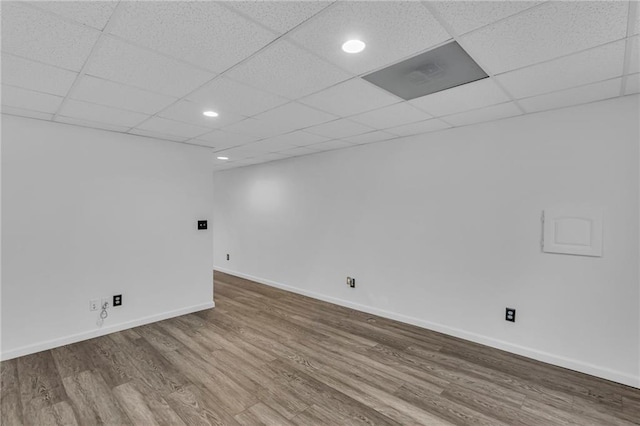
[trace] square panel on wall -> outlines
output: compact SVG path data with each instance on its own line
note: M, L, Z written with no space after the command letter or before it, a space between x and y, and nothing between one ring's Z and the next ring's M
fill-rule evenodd
M543 251L549 253L567 254L602 257L603 241L603 213L602 209L572 206L573 207L557 207L545 209L543 213Z

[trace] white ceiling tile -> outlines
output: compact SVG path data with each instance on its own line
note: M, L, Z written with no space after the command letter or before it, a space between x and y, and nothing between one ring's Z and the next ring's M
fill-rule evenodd
M226 160L220 160L216 159L214 159L214 171L228 170L228 169L241 167L245 165L238 160L234 161Z
M328 141L329 139L324 137L315 135L301 131L296 131L287 134L275 136L270 138L264 139L254 143L250 144L251 148L261 151L270 152L278 152L300 146L307 146Z
M288 158L287 156L280 153L264 153L259 156L260 157L255 157L263 160L260 162L264 162L275 161L283 159Z
M254 157L250 158L238 160L232 163L232 164L236 164L240 166L240 167L254 165L260 164L264 162L261 157Z
M629 39L629 46L630 52L629 65L626 73L635 73L640 72L640 35Z
M350 118L355 121L380 130L401 125L407 124L432 118L430 115L412 106L406 102L401 102L396 104L358 115Z
M621 78L617 78L593 84L578 87L558 92L520 100L519 103L529 113L545 110L553 109L576 105L604 99L619 96L621 85Z
M220 77L212 81L192 94L187 99L198 102L213 102L214 105L234 113L245 116L252 116L288 102L288 99L239 83L224 77Z
M137 129L144 130L156 133L188 138L196 138L201 135L210 131L210 129L206 127L193 125L159 117L153 117L136 127Z
M291 38L298 43L330 61L355 74L359 74L376 69L427 49L451 38L425 7L418 2L404 1L372 2L346 1L336 3L316 18L292 32ZM365 42L367 46L365 50L358 54L349 54L342 51L341 44L350 39L359 39Z
M429 3L433 8L434 6L444 21L448 23L457 34L461 35L475 29L495 22L542 3L539 1L438 1Z
M126 126L121 126L102 122L98 122L69 117L61 116L57 116L55 120L57 122L79 126L97 129L119 132L126 132L129 128Z
M118 3L117 1L79 1L43 1L33 2L32 4L38 7L68 18L80 23L93 27L99 30L103 29L107 23Z
M287 157L293 157L312 154L319 152L317 151L312 150L305 147L297 147L285 150L278 153Z
M381 89L376 87L360 78L355 78L346 81L304 98L300 99L300 102L340 116L345 117L378 108L398 102L399 98Z
M190 144L200 146L213 149L212 150L212 152L215 152L215 148L213 144L209 142L200 140L198 139L188 139L188 140L184 142Z
M374 129L368 126L345 119L341 119L311 127L305 129L305 132L315 134L329 138L334 139L344 138L372 131Z
M393 134L400 136L407 136L427 133L444 129L452 127L450 125L438 119L431 119L427 120L397 127L387 129L387 131Z
M276 153L264 153L257 157L239 160L233 163L237 164L246 165L263 164L268 162L280 160L288 157L284 155Z
M521 113L520 109L512 102L508 102L475 110L452 115L445 118L446 121L456 126L460 126L483 122L496 120L513 116L520 115Z
M241 147L230 148L222 151L216 152L216 156L224 156L228 157L230 161L236 161L244 159L258 157L265 153L262 151L254 150L243 146Z
M229 71L228 76L233 79L243 82L257 88L265 90L292 99L302 97L348 79L350 75L336 67L322 60L300 48L284 40L280 40L237 67Z
M2 54L2 83L27 89L56 95L65 96L75 80L78 74L73 72L52 66L10 55Z
M227 163L214 165L213 169L215 173L236 168L241 167L242 167L242 164L238 163L229 162L225 162Z
M354 145L370 143L396 138L397 136L384 131L373 131L359 135L343 138L342 140Z
M185 95L214 77L213 73L206 72L183 64L160 55L109 37L105 37L88 66L87 74L137 87L154 92L180 97Z
M234 1L227 4L247 16L278 33L285 33L311 17L330 5L333 1Z
M63 99L62 97L23 89L11 86L7 86L2 84L2 105L41 112L50 113L55 113L59 107Z
M489 78L485 78L474 82L462 85L418 98L409 101L410 104L423 110L436 117L452 114L508 101L509 99L493 80Z
M503 74L496 77L509 93L517 99L555 91L616 77L622 76L625 47L625 40L619 41L575 54Z
M135 126L150 116L145 114L118 109L101 105L68 99L60 111L58 115L96 122L111 124L128 128Z
M53 65L70 70L79 71L85 62L100 33L96 30L82 25L71 23L48 13L31 7L22 5L18 2L2 2L2 51Z
M333 120L339 117L309 107L295 102L291 102L255 116L256 119L269 122L274 125L282 129L282 133L307 127L319 124Z
M259 120L253 118L249 118L225 127L224 130L229 132L252 136L257 139L261 139L285 133L280 125L269 121Z
M332 140L328 141L315 144L306 146L305 148L318 152L333 150L345 148L349 147L353 147L354 145L343 140Z
M217 2L185 1L131 1L122 2L118 17L110 29L111 33L141 45L217 72L221 72L242 60L275 39L274 34L223 6Z
M202 102L194 102L181 100L162 111L158 115L162 117L196 125L213 128L219 128L243 120L245 117L230 113L219 109L210 103ZM219 113L219 117L207 117L203 115L203 111L212 110Z
M19 116L38 119L47 120L52 120L53 114L29 110L7 106L2 106L1 109L2 114L6 114Z
M242 147L260 152L271 153L278 152L289 149L297 147L286 140L279 140L278 137L264 139L244 146Z
M639 93L640 91L640 73L638 73L627 76L627 79L625 91L625 95L629 95Z
M186 137L182 137L174 135L169 135L141 129L131 129L128 133L135 135L147 137L157 139L166 140L176 142L184 142L191 138Z
M75 99L132 111L153 114L164 108L177 100L177 98L152 92L94 77L85 75L79 82L74 89L70 97Z
M253 142L258 139L251 136L234 133L231 133L219 130L215 130L211 132L197 137L197 140L204 142L208 145L220 149L224 149Z
M574 1L550 1L512 17L469 34L461 38L466 50L493 74L500 73L555 58L622 38L626 35L627 12L628 6L627 2L613 1L590 2Z
M636 14L635 19L632 17L629 18L633 20L633 25L631 31L628 35L639 34L640 32L640 8L636 6Z
M285 145L294 146L304 146L322 142L329 140L326 137L313 134L302 131L296 131L288 133L269 138L268 140L276 141Z

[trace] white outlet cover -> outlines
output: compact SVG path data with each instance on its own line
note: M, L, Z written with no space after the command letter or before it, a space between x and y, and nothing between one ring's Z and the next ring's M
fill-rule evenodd
M90 312L91 311L97 311L99 306L99 300L95 299L94 300L90 300L89 305Z

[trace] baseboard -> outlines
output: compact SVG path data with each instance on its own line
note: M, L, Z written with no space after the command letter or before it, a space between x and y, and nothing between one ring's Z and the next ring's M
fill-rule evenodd
M25 346L4 352L0 356L0 360L4 361L14 358L78 342L120 331L147 324L215 307L214 301L206 303L187 307L122 323L108 326L99 329L67 336L60 338L47 341L32 345Z
M266 279L219 267L214 267L215 270L281 289L338 305L431 330L477 343L547 363L612 381L640 389L640 376L635 376L617 371L527 347L522 346L457 328L453 328L448 326L419 319L394 312L384 310L344 300L318 293L301 289Z

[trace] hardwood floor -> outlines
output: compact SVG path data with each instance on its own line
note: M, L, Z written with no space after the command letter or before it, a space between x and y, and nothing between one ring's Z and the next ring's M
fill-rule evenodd
M380 425L640 425L640 390L602 380L433 332L301 296L215 272L216 308L7 361L1 363L1 425L97 424L178 425L349 425L353 424Z

